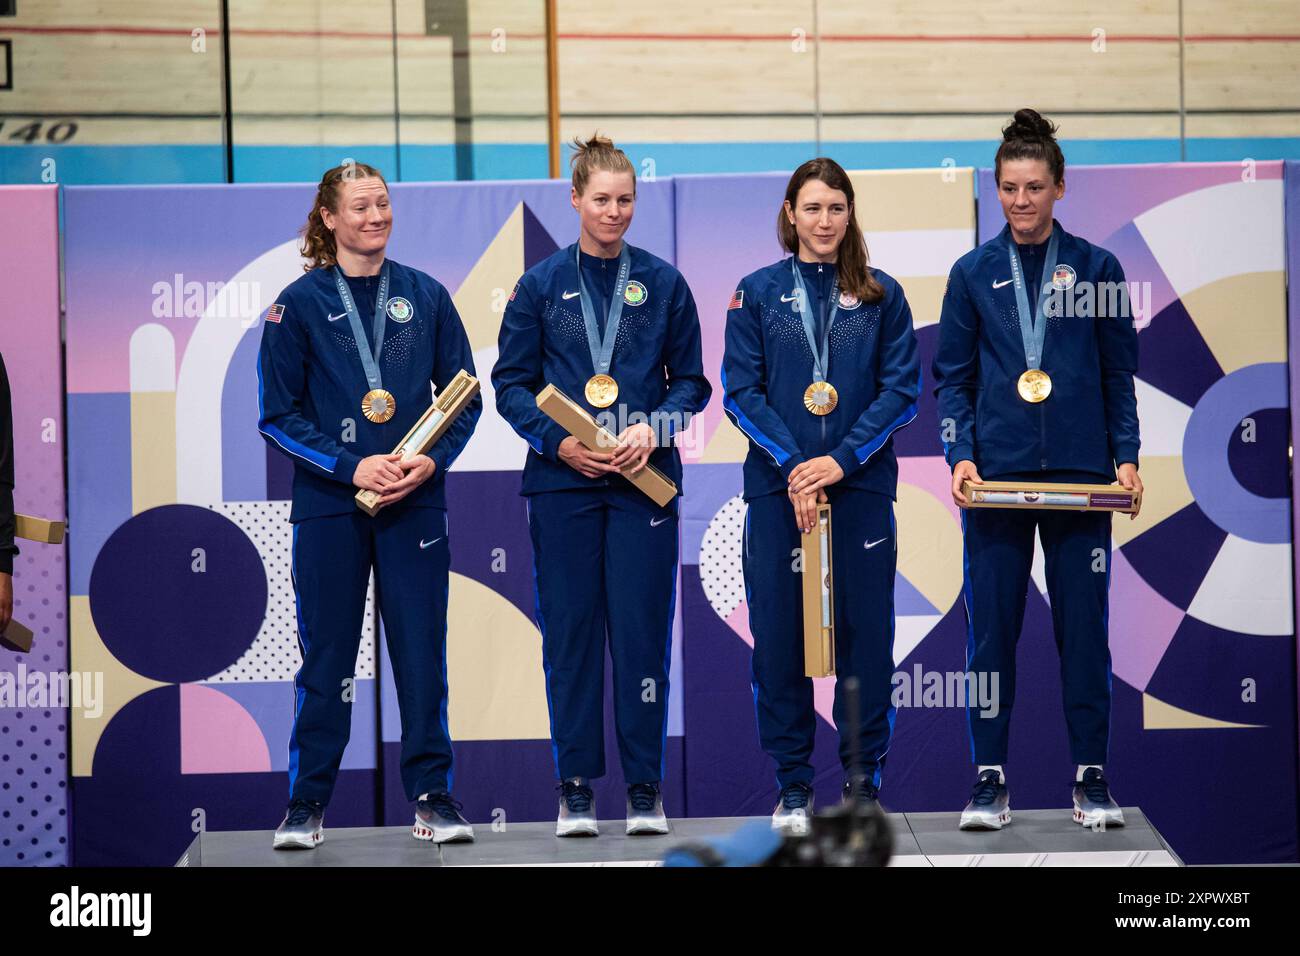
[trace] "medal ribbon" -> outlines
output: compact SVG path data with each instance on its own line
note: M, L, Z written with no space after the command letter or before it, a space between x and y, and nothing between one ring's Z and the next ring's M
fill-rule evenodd
M797 310L801 313L805 334L814 359L814 381L827 381L829 358L829 336L839 308L839 287L837 274L831 289L831 309L829 318L825 324L820 350L817 342L808 293L798 265L799 261L796 255L792 260Z
M385 332L385 307L387 302L390 273L390 265L387 259L382 267L372 327L374 340L373 355L367 346L360 313L341 270L336 265L332 270L339 295L347 312L352 332L370 389L382 389L382 379L378 362L382 349Z
M1031 323L1025 277L1022 272L1015 241L1008 232L1007 242L1009 258L1015 286L1016 301L1027 368L1033 370L1040 368L1046 332L1046 320L1045 309L1051 287L1050 282L1044 282L1038 296L1034 324ZM1059 231L1054 227L1047 247L1043 273L1055 267L1059 236Z
M619 259L618 273L606 320L603 340L598 329L594 304L585 287L582 275L580 247L575 244L575 260L577 268L580 299L594 371L598 374L608 375L624 302L624 296L630 271L630 257L628 244L623 241Z

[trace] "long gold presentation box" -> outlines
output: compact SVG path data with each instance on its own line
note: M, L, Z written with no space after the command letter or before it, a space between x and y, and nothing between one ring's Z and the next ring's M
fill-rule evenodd
M443 435L455 419L480 391L480 381L462 369L438 396L394 450L394 454L400 454L407 458L426 453ZM355 499L359 508L372 517L380 510L380 493L367 489L356 492Z
M827 503L818 505L816 521L811 531L801 535L803 563L802 578L802 595L805 672L808 677L824 677L835 675L834 613L832 559L831 506Z
M961 488L969 503L968 508L1005 508L1051 510L1106 511L1125 513L1139 513L1142 493L1128 490L1116 485L987 481L977 485L966 479Z
M66 526L64 521L54 521L16 513L16 537L43 543L56 544L62 543Z
M15 514L15 537L50 544L59 544L63 543L66 524L62 521L53 521L23 514ZM8 625L0 635L0 642L21 652L29 653L33 644L34 636L32 631L16 619L12 619Z
M618 445L618 438L601 425L585 410L552 384L548 384L536 397L537 407L590 450L602 453L612 452ZM634 474L622 470L622 476L662 507L668 504L678 494L675 483L652 465L647 464L642 470Z

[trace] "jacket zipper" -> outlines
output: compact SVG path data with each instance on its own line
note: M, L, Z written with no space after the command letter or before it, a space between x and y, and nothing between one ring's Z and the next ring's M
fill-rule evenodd
M820 416L820 425L821 435L820 450L823 455L827 454L826 443L826 415ZM823 273L823 264L819 262L818 275L819 273L819 293L823 292L822 287L824 283L821 277ZM828 332L823 328L823 335L828 339ZM827 363L829 366L829 346L827 349ZM829 368L824 370L827 378L829 378Z

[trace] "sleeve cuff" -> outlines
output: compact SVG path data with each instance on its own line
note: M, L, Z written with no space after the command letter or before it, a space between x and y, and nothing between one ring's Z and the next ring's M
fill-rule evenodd
M788 484L791 472L806 460L802 454L796 454L789 457L784 464L779 467L784 478Z
M557 427L548 430L543 439L543 445L542 452L543 456L549 460L558 462L558 448L564 439L568 436L562 428Z
M1133 464L1135 468L1139 466L1138 446L1134 445L1124 445L1114 449L1113 457L1117 468L1121 465L1126 463Z
M434 462L436 467L435 474L439 474L446 470L447 466L445 449L441 448L438 443L431 447L427 453L428 457Z
M337 459L334 477L341 482L352 485L356 470L362 460L361 457L345 450L340 453Z
M968 443L956 443L948 446L948 450L947 459L951 470L959 461L968 460L974 461L974 448L972 444Z
M17 547L12 550L0 550L0 574L5 574L12 575L13 571L13 558L18 552Z
M842 444L832 452L830 456L839 466L846 477L856 470L860 464L853 450Z
M690 412L669 408L665 406L655 410L649 417L649 423L655 435L656 442L663 442L658 447L666 447L672 444L677 434L689 428L692 416Z

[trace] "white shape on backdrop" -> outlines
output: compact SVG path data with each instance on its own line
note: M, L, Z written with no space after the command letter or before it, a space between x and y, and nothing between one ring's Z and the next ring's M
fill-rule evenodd
M272 248L241 268L209 303L197 323L184 353L176 386L176 412L177 502L203 506L222 499L222 487L221 396L229 364L244 334L260 334L260 315L240 318L240 288L262 289L260 306L272 305L271 295L276 295L302 274L303 261L296 238Z
M1283 183L1278 179L1223 184L1182 194L1135 217L1134 222L1177 294L1183 296L1217 280L1233 276L1284 269Z
M132 333L129 343L129 361L130 391L134 393L149 392L172 392L176 386L175 344L172 332L159 323L147 323L140 326Z
M1189 615L1203 622L1226 630L1261 636L1290 637L1293 633L1291 590L1291 543L1266 544L1250 541L1229 533L1188 608Z

